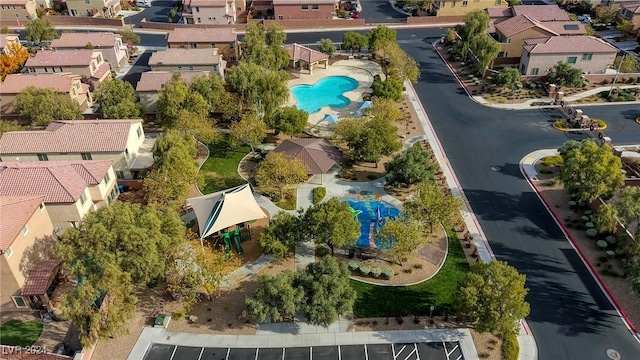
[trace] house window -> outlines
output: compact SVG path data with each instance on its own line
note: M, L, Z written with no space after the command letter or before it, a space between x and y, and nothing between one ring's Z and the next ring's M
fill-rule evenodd
M197 23L201 23L201 18L197 18Z
M319 10L319 5L317 4L312 4L312 10L316 10L315 11Z
M143 132L142 133L142 129L143 128L139 127L138 126L137 133L139 139L141 137Z
M307 11L309 8L308 4L303 4L302 3L301 8L303 11Z
M194 70L194 66L192 65L190 65L188 66L190 71L193 71Z
M86 201L86 196L84 192L83 192L80 197L81 206L82 205L84 205Z
M23 236L24 235L25 235L29 232L29 228L25 225L22 229Z
M104 177L104 179L103 179L105 184L108 184L110 180L110 177L108 172L107 172Z
M496 0L495 3L495 5L501 5L502 4L502 0Z
M577 61L577 57L568 57L567 59L567 63L571 64L575 64Z
M92 160L92 157L90 153L81 153L82 160Z
M10 256L11 258L12 252L11 248L7 248L7 251L6 249L5 253L8 259Z
M41 203L39 206L40 211L44 211L45 207L44 203Z
M507 38L506 41L506 43L511 43L511 39L509 38Z
M216 44L215 43L211 43L211 47L214 48L216 47Z
M182 70L182 66L180 65L178 65L177 68L178 70Z
M189 43L190 48L196 48L197 47L196 43Z
M592 60L593 53L584 53L582 56L582 60L584 61L588 61Z
M232 41L230 44L229 42L229 47L230 49L234 49L235 45L234 41L233 43Z
M129 152L128 149L125 149L125 154L128 160L129 156Z
M467 2L466 0L462 2L462 6L465 7L468 5L468 0Z
M45 154L37 154L38 160L41 161L48 161L48 156Z
M47 67L45 67L43 68L45 73L47 73L48 72Z
M457 2L453 1L451 7L455 7L456 3Z
M237 57L236 59L236 56L231 56L230 59L232 61L236 61Z
M538 75L539 73L539 68L533 68L531 71L531 75Z
M196 9L196 12L199 12L199 7L194 8Z
M85 4L88 5L90 5L90 0L85 0Z
M12 298L16 307L19 308L28 308L28 306L26 302L22 296L12 296Z
M284 20L284 16L282 15L278 15L278 20Z
M115 171L116 175L117 178L120 179L124 179L124 175L123 171Z

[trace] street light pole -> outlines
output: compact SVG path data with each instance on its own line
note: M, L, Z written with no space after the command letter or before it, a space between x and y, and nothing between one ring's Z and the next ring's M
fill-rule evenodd
M625 55L627 54L623 55L621 59L616 73L613 80L610 90L608 94L608 97L610 97L614 88L616 82L623 62L627 55Z

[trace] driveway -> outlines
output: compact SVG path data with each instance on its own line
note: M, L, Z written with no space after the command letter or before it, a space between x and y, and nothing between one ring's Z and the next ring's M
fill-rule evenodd
M388 0L360 0L362 8L361 12L360 17L366 19L367 23L376 21L383 22L382 20L387 20L396 19L398 20L406 18L407 16L393 9Z
M143 8L143 10L137 14L129 17L125 17L125 24L131 24L136 25L140 24L143 18L148 21L161 22L167 22L167 17L169 10L171 7L171 0L151 0L151 8Z

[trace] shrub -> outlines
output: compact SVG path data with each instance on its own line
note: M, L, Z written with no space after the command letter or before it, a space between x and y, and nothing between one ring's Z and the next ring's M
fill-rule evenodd
M569 125L567 121L563 119L558 119L560 120L556 120L553 124L554 127L562 129L566 129L569 128Z
M590 228L586 230L586 232L587 236L591 238L595 238L596 237L598 233L596 229L592 228ZM606 247L606 240L605 242L604 241Z
M326 194L326 188L324 187L317 187L313 189L312 197L314 198L312 200L314 205L318 204L325 198Z
M185 316L186 314L185 310L183 309L179 309L174 312L173 315L174 320L179 320Z
M597 127L602 128L606 126L606 124L603 120L599 119L593 119L592 121L594 122Z
M551 169L547 168L542 168L540 171L541 174L551 174L554 172Z
M365 276L369 274L371 269L371 267L369 265L365 264L361 264L359 268L361 274Z
M383 273L385 277L385 278L390 280L395 274L394 270L391 268L389 267L385 269Z
M597 246L603 249L605 249L608 245L608 243L604 240L598 240L596 243Z
M502 347L502 359L507 360L517 360L519 357L519 346L515 332L508 332L504 337Z
M377 267L373 267L371 270L371 273L374 278L378 278L382 273L382 272L381 268Z
M606 85L611 83L612 80L607 78L608 79L604 79L602 83L602 84Z
M563 160L562 156L558 155L554 155L552 156L548 156L541 159L541 162L543 166L561 166L563 162Z
M360 265L358 261L356 260L352 260L348 262L348 266L351 271L355 271L359 269Z

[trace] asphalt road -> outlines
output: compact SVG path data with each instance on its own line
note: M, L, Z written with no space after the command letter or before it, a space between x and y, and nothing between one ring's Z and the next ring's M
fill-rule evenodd
M388 0L359 0L362 7L360 18L363 18L367 20L367 22L372 22L385 20L386 23L394 20L392 19L403 19L407 16L403 14L394 10L390 4Z
M129 17L125 18L125 24L139 24L143 18L147 21L160 22L167 22L167 17L169 10L171 7L171 0L151 0L151 8L143 8L143 10L137 14Z
M406 52L419 62L423 74L415 87L474 211L498 259L507 261L527 276L527 286L531 290L527 298L531 305L531 314L527 319L538 345L540 359L560 360L565 359L587 360L606 359L606 349L618 350L624 359L640 359L640 347L585 266L521 174L518 165L520 159L533 150L545 148L557 148L570 137L551 128L551 119L560 115L554 110L505 111L482 106L469 99L455 78L444 65L431 46L431 41L442 33L444 29L414 29L398 31L398 41ZM592 117L605 119L609 125L606 134L613 139L614 144L640 143L640 128L632 120L640 115L640 106L616 106L584 107L585 113ZM342 35L338 33L315 33L311 34L288 34L288 42L310 43L319 38L329 37L338 42ZM575 134L571 138L581 139L585 137Z

